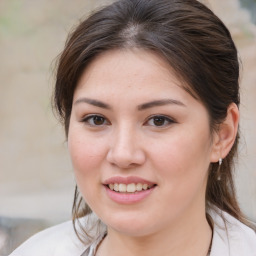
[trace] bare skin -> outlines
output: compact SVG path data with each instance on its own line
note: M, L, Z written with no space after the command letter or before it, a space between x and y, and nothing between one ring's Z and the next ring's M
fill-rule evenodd
M227 119L218 133L210 134L208 112L202 103L186 92L165 61L155 54L141 50L119 50L107 52L96 58L85 70L75 90L68 137L68 145L78 186L85 200L96 214L108 226L108 234L97 250L97 256L140 256L145 255L206 256L211 242L212 231L206 219L205 206L205 195L209 165L228 153L233 143L237 129L238 111L234 104L229 107ZM131 193L110 189L119 180L125 181L134 180L146 180L148 193L140 198L141 192Z

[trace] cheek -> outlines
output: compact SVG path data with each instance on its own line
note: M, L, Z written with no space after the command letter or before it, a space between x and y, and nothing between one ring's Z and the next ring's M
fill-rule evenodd
M195 203L197 205L204 201L208 167L209 163L208 156L209 148L208 137L201 134L201 138L200 141L196 140L197 134L191 134L186 135L183 133L180 135L176 134L174 138L166 140L161 146L151 148L155 148L154 168L157 170L157 178L160 182L162 190L162 197L158 198L160 204L165 205L170 215L174 218L184 212L191 204ZM166 200L169 202L166 206ZM175 204L175 210L173 207Z
M80 191L88 205L94 208L95 196L99 197L99 190L97 189L101 183L101 176L100 176L104 157L103 146L99 146L99 143L95 143L97 140L90 139L90 136L84 136L84 134L80 132L74 132L71 130L69 134L68 141L68 147L72 163L76 181Z
M207 174L208 167L210 162L210 154L209 135L206 131L207 129L203 130L199 129L190 129L191 132L185 132L181 130L174 135L176 136L169 136L169 138L161 143L159 143L152 147L154 150L155 159L154 163L159 171L159 177L161 172L161 177L165 178L163 182L169 182L173 184L180 184L178 185L196 183L202 182L204 178Z
M71 129L69 133L68 140L68 147L75 174L77 177L86 176L86 177L93 173L94 175L97 173L95 169L99 168L101 164L105 154L104 149L102 142L96 139L94 140L91 136L84 134L84 132L77 130L73 130Z

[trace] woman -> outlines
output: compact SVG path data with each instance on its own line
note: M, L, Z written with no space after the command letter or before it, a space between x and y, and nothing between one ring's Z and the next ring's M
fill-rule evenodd
M194 0L120 0L97 12L81 23L69 37L58 64L55 92L55 105L65 127L69 150L77 182L73 211L74 232L70 222L46 230L33 237L10 255L87 255L91 256L120 255L168 255L225 256L256 255L256 236L241 212L237 202L234 187L232 168L238 142L239 102L239 66L236 48L226 27L208 8ZM89 218L92 212L97 216L95 220Z

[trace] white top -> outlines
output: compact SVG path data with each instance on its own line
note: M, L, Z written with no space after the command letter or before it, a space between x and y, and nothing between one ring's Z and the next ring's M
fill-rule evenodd
M47 229L37 234L32 237L19 247L11 254L8 256L85 256L94 256L96 247L103 237L106 232L105 228L101 228L98 232L94 229L95 239L86 245L79 241L73 229L72 222L70 221ZM254 231L225 212L222 212L225 219L226 219L226 223L224 223L223 218L213 210L209 213L214 221L214 229L212 245L210 256L256 256L256 235Z

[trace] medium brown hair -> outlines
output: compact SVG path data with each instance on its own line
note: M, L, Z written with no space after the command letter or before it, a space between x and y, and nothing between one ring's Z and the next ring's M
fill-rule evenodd
M237 50L229 31L220 19L208 8L196 0L120 0L96 12L80 23L68 38L64 50L60 56L57 69L54 97L56 109L65 127L66 135L68 135L69 124L72 107L73 95L79 79L89 63L102 53L114 49L122 49L137 48L152 51L158 54L167 62L178 77L184 81L184 88L192 95L203 103L209 113L211 133L217 130L219 125L226 117L229 104L234 103L239 107L239 64ZM246 222L239 207L236 197L233 175L233 165L238 143L239 135L237 135L234 145L222 164L221 169L221 180L218 182L217 175L218 163L210 163L206 195L207 207L215 206L227 212L242 222ZM90 209L79 195L76 187L73 209L73 220L91 213Z

